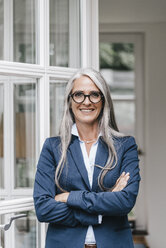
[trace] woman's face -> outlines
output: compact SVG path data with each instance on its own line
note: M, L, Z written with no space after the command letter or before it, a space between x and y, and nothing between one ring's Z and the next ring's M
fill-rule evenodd
M85 124L89 124L93 125L93 124L98 122L98 117L101 111L102 107L102 100L97 103L92 103L87 96L84 101L81 103L76 103L72 98L71 104L71 108L74 115L75 121L77 125L78 123ZM100 91L99 89L93 82L89 77L85 76L81 76L81 77L75 80L74 83L72 91L72 94L76 92L81 92L85 94L86 95L88 95L92 93L95 94L95 92L99 93Z

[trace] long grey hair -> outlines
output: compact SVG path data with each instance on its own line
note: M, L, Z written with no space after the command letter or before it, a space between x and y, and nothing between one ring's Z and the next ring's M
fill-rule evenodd
M114 136L120 137L124 135L119 132L116 122L114 112L113 103L110 95L110 91L108 86L105 81L100 72L90 68L81 69L74 74L69 81L66 88L65 96L64 111L60 128L61 150L61 157L56 169L55 176L55 181L58 188L63 192L66 192L60 185L59 180L66 161L67 150L71 140L71 132L72 126L74 122L74 117L71 108L71 97L69 96L71 92L73 87L74 81L82 76L86 76L90 78L99 89L104 96L102 112L99 119L99 129L102 133L102 140L107 144L108 150L109 155L106 163L104 167L97 166L101 168L101 171L98 178L98 183L101 189L105 191L110 189L104 187L103 183L104 177L108 171L112 169L116 166L117 162L117 154L114 146L113 137Z

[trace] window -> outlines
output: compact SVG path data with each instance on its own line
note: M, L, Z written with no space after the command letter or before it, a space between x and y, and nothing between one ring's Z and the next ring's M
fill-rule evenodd
M37 62L36 39L37 34L36 33L37 28L36 27L37 25L36 20L37 20L36 16L37 12L35 6L38 2L35 0L23 0L25 1L19 0L14 0L13 3L13 56L13 61L17 62L30 63L35 63Z
M28 212L23 212L28 216L15 220L14 225L15 246L15 247L20 248L24 247L27 248L32 247L30 248L35 248L37 244L36 234L37 232L37 222L34 211L26 211ZM19 214L21 213L17 213L15 214ZM22 211L21 214L23 213Z
M29 248L29 247L36 248L37 246L37 227L38 225L34 211L26 211L22 212L15 212L15 214L11 213L1 215L0 218L0 224L9 223L10 218L14 216L16 217L22 214L22 218L16 219L11 224L9 229L5 229L8 233L8 235L1 230L0 231L0 243L1 247L15 247L22 248L23 246ZM7 238L12 232L13 236L12 240Z
M64 97L65 89L67 82L64 80L59 80L52 78L50 80L50 136L53 136L58 135L58 132L62 115L63 113L64 101Z
M50 0L50 26L49 24L50 30L50 66L75 67L80 67L80 57L79 53L80 49L80 21L79 10L80 6L79 1L75 0L61 0L53 1L55 0Z
M4 234L3 230L0 230L0 246L3 247L4 247ZM0 224L1 226L4 222L4 216L1 215L0 218Z
M8 223L12 216L21 213L27 213L27 217L15 220L10 229L6 232L0 229L0 247L7 248L25 247L40 248L44 248L45 238L46 224L38 224L34 211L32 195L33 191L33 185L37 161L45 139L49 136L57 135L62 113L64 93L66 83L79 66L90 66L88 58L89 54L89 49L92 45L91 29L85 29L85 23L89 28L93 25L93 31L96 31L93 24L96 23L97 28L97 15L91 16L93 12L97 10L97 2L90 0L51 0L47 1L43 0L0 0L0 29L1 33L0 40L0 182L1 192L0 196L1 200L0 205L0 224ZM83 46L84 40L88 41L88 49Z
M0 84L0 188L4 188L4 147L3 143L4 145L3 134L4 132L3 131L4 115L4 99L3 97L4 93L3 88L3 84Z
M4 10L4 4L3 0L0 0L0 34L1 32L0 39L0 59L2 60L4 56L3 53L4 43L3 38L4 40L4 13L3 8Z
M69 1L67 0L55 1L51 0L50 3L50 65L59 66L63 66L67 67L68 66L69 56L69 7Z
M44 40L40 41L43 31L38 28L41 24L43 24L42 29L46 28L47 32L47 36L49 41L49 46L47 46L47 56L49 56L50 65L54 66L71 67L76 68L80 66L80 1L74 0L50 0L45 6L43 1L33 0L8 0L4 1L0 0L0 29L1 33L0 42L0 59L17 62L35 64L40 64L40 58L39 57L40 49ZM39 23L41 21L40 17L43 17L43 23ZM41 10L45 12L41 15ZM49 17L48 21L47 15ZM48 23L47 28L46 23ZM49 14L47 11L48 8Z
M21 78L21 80L15 79L14 78L14 82L23 81L18 84L14 83L14 124L15 122L14 129L15 138L14 136L15 157L14 160L15 168L14 172L15 176L15 181L14 186L15 188L26 187L33 187L33 185L36 163L35 154L36 146L35 148L36 140L36 99L36 80L33 79Z
M37 40L37 9L37 0L6 0L5 1L1 0L0 3L0 29L1 33L0 44L0 59L2 60L19 62L28 63L37 63L37 46L36 48Z

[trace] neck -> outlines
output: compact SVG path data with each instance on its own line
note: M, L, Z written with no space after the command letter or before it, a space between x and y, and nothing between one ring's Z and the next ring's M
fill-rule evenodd
M76 122L77 129L81 140L82 140L86 142L86 141L90 141L94 142L93 141L97 140L99 132L98 123L90 124L91 125L85 124L87 125L79 123ZM92 142L87 142L87 143L91 143Z

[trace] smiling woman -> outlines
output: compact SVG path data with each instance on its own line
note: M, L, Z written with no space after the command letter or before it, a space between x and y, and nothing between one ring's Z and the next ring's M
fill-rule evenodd
M49 138L45 141L39 160L36 174L34 190L34 198L36 213L40 222L49 222L46 241L46 248L52 248L54 243L56 247L72 248L102 248L109 248L110 246L120 248L134 248L132 236L127 216L135 204L140 180L138 162L137 146L133 137L126 136L119 132L115 120L112 101L107 84L99 72L92 69L87 68L78 71L69 81L66 88L64 112L60 129L60 136Z

